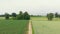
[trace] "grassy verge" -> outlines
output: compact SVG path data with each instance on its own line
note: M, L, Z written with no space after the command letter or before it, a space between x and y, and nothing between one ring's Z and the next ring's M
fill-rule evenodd
M24 34L28 34L28 29L29 23L27 23L24 29Z
M34 34L34 29L31 21L32 29L32 34Z
M32 34L34 34L34 30L32 25Z

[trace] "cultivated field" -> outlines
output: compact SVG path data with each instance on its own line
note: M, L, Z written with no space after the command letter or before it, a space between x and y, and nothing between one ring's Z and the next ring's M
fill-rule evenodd
M27 30L27 26L29 21L27 20L0 20L0 34L25 34Z
M33 34L60 34L60 18L55 18L51 21L48 21L46 17L40 17L42 18L38 17L31 17L33 29Z
M60 34L60 18L53 18L53 20L51 21L47 21L49 20L45 17L31 17L32 26L32 30L33 34ZM29 21L27 20L5 20L5 18L4 17L0 17L0 34L28 34L26 33L28 30L28 25Z
M31 17L31 20L34 21L48 21L47 17ZM53 18L52 22L53 21L60 21L60 18Z

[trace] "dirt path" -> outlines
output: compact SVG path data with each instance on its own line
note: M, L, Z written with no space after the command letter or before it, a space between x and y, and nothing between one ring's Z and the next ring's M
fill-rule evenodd
M32 28L31 21L29 21L29 29L28 34L32 34Z

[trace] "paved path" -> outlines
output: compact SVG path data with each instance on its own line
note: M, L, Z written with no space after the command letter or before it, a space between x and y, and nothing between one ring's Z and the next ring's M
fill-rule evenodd
M32 34L32 28L31 21L29 21L29 29L28 34Z

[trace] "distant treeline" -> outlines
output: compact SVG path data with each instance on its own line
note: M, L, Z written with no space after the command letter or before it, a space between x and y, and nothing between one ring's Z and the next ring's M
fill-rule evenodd
M52 18L60 18L60 14L56 13L55 14L53 13L48 13L47 16L48 20L50 20L50 21L54 19Z
M32 17L44 17L41 15L29 15ZM5 15L0 15L0 17L5 17ZM11 17L13 16L9 14L9 17ZM16 16L18 15L17 13Z
M32 17L42 17L42 15L29 15Z
M20 14L12 13L11 15L8 13L3 14L5 15L0 15L0 17L5 17L6 20L10 19L9 17L12 17L10 18L14 20L30 20L30 14L29 16L28 12L24 12L24 14L21 10L19 13Z
M20 14L12 13L11 15L7 13L3 14L5 15L0 15L0 17L5 17L5 19L9 19L9 17L12 17L12 19L17 20L30 20L30 17L47 17L49 21L50 19L50 21L54 18L60 18L60 14L56 13L55 14L53 13L49 13L45 16L41 15L29 15L28 12L24 12L24 14L21 10L19 13Z
M5 15L0 15L0 17L5 17ZM9 15L9 17L12 17L12 15Z

